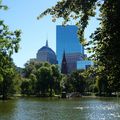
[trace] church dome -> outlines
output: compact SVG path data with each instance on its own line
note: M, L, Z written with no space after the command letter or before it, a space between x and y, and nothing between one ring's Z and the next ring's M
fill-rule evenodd
M46 41L46 45L39 49L37 55L37 60L42 61L40 62L45 62L46 61L52 64L57 64L57 60L55 52L49 47L48 46L48 41Z
M40 48L38 52L47 52L52 55L55 55L55 53L51 48L44 46L41 48Z

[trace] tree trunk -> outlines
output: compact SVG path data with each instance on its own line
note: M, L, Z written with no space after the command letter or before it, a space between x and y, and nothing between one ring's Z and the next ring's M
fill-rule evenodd
M7 100L7 90L5 82L5 80L3 80L3 85L2 96L2 100Z

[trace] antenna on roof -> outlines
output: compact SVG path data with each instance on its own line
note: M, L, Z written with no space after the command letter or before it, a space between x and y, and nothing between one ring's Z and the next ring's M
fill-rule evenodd
M48 34L47 36L46 43L46 47L48 47Z
M48 40L46 40L46 47L48 47Z

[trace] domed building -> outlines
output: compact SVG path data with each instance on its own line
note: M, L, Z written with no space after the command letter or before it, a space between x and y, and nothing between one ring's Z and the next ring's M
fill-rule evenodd
M36 56L38 61L44 62L48 62L52 64L57 64L57 58L55 53L52 49L48 47L48 41L46 41L46 45L39 49Z

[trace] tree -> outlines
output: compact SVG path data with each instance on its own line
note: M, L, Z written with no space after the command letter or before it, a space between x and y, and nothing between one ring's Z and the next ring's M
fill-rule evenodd
M82 74L83 71L74 71L74 72L68 75L64 75L62 76L61 85L62 91L65 91L69 93L72 92L77 92L84 93L86 85L86 82L84 76Z
M71 20L71 19L75 20L76 24L77 25L79 29L78 34L81 42L85 45L91 45L91 47L87 47L89 51L93 52L92 59L95 60L98 67L97 71L100 72L108 84L107 85L107 91L110 95L111 93L112 92L119 91L120 79L119 74L120 76L120 57L119 53L120 49L120 28L119 30L120 24L120 15L119 17L120 9L120 5L119 7L120 1L118 0L70 0L61 0L53 7L48 9L41 14L38 18L38 19L48 14L52 15L53 21L54 21L58 18L64 18L63 24L65 24ZM95 12L96 8L100 8L100 19L99 17L100 22L100 26L96 30L91 36L92 40L87 43L86 42L84 38L84 31L87 26L89 22L90 17L95 16Z
M11 56L14 52L18 52L20 39L20 32L21 34L20 30L17 30L13 32L9 30L8 26L4 24L3 20L0 20L0 79L2 87L2 93L1 91L2 97L3 100L7 99L8 96L10 92L12 85L15 74L15 68L13 62L11 58ZM0 1L0 9L7 9L7 6L2 5L2 1Z
M59 68L57 65L51 65L52 72L52 76L53 82L52 88L55 92L55 93L59 94L61 90L60 86L61 78L62 77L60 73Z
M96 69L98 68L95 67L89 67L89 68L83 71L81 71L81 75L84 77L85 83L85 92L90 92L95 93L93 92L98 92L98 90L96 84L96 76L99 74L95 71L98 71Z
M91 1L87 0L60 0L62 1L58 1L56 5L51 8L49 8L42 13L37 17L39 19L43 17L43 16L48 14L52 15L52 21L55 22L57 18L62 18L64 19L63 24L64 25L66 25L69 21L74 20L79 29L78 33L80 38L81 42L84 43L84 31L88 24L88 22L89 18L95 16L96 3L97 4L99 5L99 0L89 0Z
M35 75L38 69L43 66L43 63L40 62L34 59L32 59L28 61L27 62L25 65L25 67L23 71L23 74L25 78L30 78L31 74L34 74Z
M14 88L17 87L16 82L19 83L16 81L19 81L15 78L17 78L17 74L18 74L16 71L16 69L14 63L13 63L11 58L10 58L6 55L5 55L1 57L0 62L0 71L1 81L0 79L1 83L1 91L2 99L4 100L8 98L8 96L9 96L15 93L17 89Z
M21 93L26 95L30 95L32 90L32 87L30 83L31 83L30 80L31 79L23 78L22 78L21 91Z
M71 79L71 75L64 75L62 79L62 85L61 83L62 87L62 90L68 92L66 93L76 92L74 90L75 88L72 83Z
M80 71L76 71L72 73L71 76L71 80L74 90L74 91L83 93L85 89L85 82L84 78L81 74Z
M40 96L42 95L53 96L54 93L59 93L61 89L60 90L60 85L61 75L59 71L59 69L57 65L53 65L52 63L52 65L47 62L42 62L44 63L35 60L31 60L29 61L25 64L25 68L24 69L23 74L25 78L29 79L29 80L31 87L31 93L29 94Z
M48 67L43 66L44 67L40 67L42 68L38 69L37 73L37 77L38 81L37 82L37 87L36 85L37 89L37 94L40 95L41 93L45 95L49 90L50 88L50 96L51 94L53 81L52 76L52 70Z
M15 75L13 79L12 80L12 84L11 89L12 87L11 92L11 94L20 94L21 92L21 88L20 88L22 81L22 77L20 73L16 71L16 68L15 70L15 74L14 72Z
M37 77L38 73L38 71L43 65L44 64L34 59L32 59L28 61L27 62L25 65L25 67L22 74L23 74L23 78L28 79L29 79L28 83L29 81L29 86L32 86L30 87L31 89L28 94L30 94L35 95L37 90L36 88L38 79ZM21 87L21 91L24 91L22 89ZM28 89L27 87L26 89ZM24 80L23 81L24 83Z
M31 94L34 95L35 95L36 89L36 87L37 79L35 74L31 73L29 78L30 78L31 91Z
M106 77L107 87L106 92L109 93L110 96L112 92L114 92L119 91L120 79L119 75L120 73L120 58L119 54L120 48L120 36L119 31L120 33L119 27L118 27L120 23L119 21L120 17L118 13L120 12L120 8L118 4L120 4L120 1L118 0L114 1L114 2L110 0L105 0L100 9L101 13L101 25L95 32L91 37L95 43L96 42L97 43L95 47L93 48L92 48L95 52L94 58L97 59L98 62L97 63L101 69L102 70L98 69L101 73L102 75L102 79L105 79ZM119 22L116 22L117 21Z

